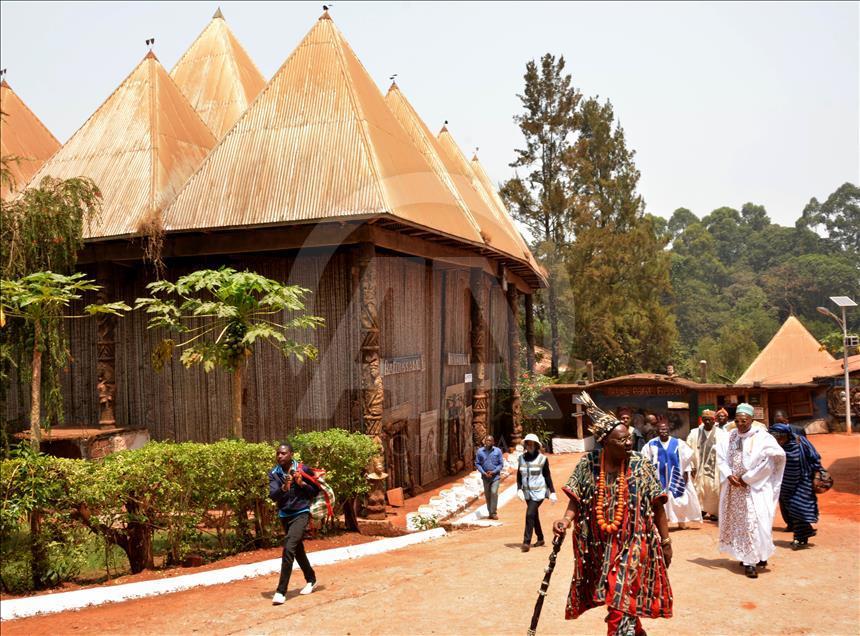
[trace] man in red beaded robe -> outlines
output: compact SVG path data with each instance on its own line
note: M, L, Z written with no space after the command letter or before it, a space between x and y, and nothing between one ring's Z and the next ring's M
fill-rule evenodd
M566 611L566 619L574 619L590 608L605 604L608 609L607 623L609 636L645 636L639 617L668 618L672 616L672 594L667 572L672 555L664 504L666 497L653 464L641 455L632 452L632 438L628 428L611 413L604 413L584 391L580 397L592 421L590 429L603 448L590 453L580 461L563 489L570 499L565 515L553 525L555 534L564 534L571 525L576 524L573 534L574 570Z

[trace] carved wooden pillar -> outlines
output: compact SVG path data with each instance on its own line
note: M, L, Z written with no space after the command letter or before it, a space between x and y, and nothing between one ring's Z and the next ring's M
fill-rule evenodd
M527 367L528 371L533 373L535 369L535 346L534 325L533 302L533 294L524 294L525 308L525 327L526 345Z
M509 310L508 338L509 342L509 373L511 380L511 400L510 407L512 415L512 444L519 444L522 440L522 417L518 382L521 371L519 362L520 348L518 291L515 286L509 281L507 291L507 298Z
M361 415L364 432L375 440L381 449L385 449L387 441L382 427L383 397L383 382L380 370L379 341L379 329L377 303L377 276L374 244L364 243L358 247L357 258L359 273L361 356ZM385 496L384 487L386 476L383 455L381 455L374 458L368 472L368 478L371 483L371 490L367 499L366 511L368 519L385 519Z
M100 427L110 428L116 426L115 409L116 390L115 371L115 328L116 320L115 316L108 314L97 314L97 388L99 403L99 418L98 423ZM102 287L97 293L97 303L103 303L112 302L113 298L110 267L105 262L98 266L97 277L97 284Z
M486 353L485 338L485 323L483 318L485 306L485 294L484 275L481 268L472 268L470 272L470 287L471 291L470 302L471 348L471 359L473 380L472 405L472 433L476 448L483 444L484 439L488 433L487 419L488 415L488 397L485 376Z

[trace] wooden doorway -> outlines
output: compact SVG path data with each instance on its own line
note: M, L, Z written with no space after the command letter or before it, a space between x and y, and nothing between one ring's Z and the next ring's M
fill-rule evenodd
M412 496L414 483L413 470L413 460L409 436L409 422L412 412L412 403L405 403L383 411L382 429L384 433L385 447L385 460L388 473L388 488L403 488L404 492Z

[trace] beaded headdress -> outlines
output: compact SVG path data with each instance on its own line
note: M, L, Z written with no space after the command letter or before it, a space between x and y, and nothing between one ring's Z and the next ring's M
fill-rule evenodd
M611 411L604 411L597 406L587 392L583 391L579 396L580 401L585 407L591 421L589 426L589 430L594 436L596 442L602 442L616 426L622 423Z

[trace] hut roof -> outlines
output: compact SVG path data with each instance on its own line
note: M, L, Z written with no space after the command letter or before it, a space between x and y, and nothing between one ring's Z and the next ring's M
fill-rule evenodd
M265 78L230 29L219 9L208 24L176 64L170 74L183 93L218 140L222 138L265 86Z
M0 196L5 198L10 192L22 189L39 168L60 146L59 142L19 97L4 79L0 84L0 108L4 116L0 120L0 154L5 157L10 156L17 158L9 163L8 168L14 183L14 188L10 188L5 182L1 185Z
M160 214L215 144L215 138L152 52L150 51L120 85L69 140L42 166L33 179L49 175L59 178L69 178L84 175L93 179L103 193L102 215L85 232L85 239L124 236L139 233L141 226Z
M167 231L301 223L332 219L385 217L473 243L484 244L478 230L465 215L455 195L436 173L386 105L383 96L326 12L297 46L250 107L213 150L164 215Z
M821 366L815 377L822 378L840 376L844 374L845 364L843 359L836 359ZM860 353L847 357L847 365L850 374L860 371Z
M749 384L755 382L766 384L801 384L810 382L813 378L822 375L821 371L835 360L830 353L822 349L821 345L796 317L790 315L774 336L737 381L737 384Z

